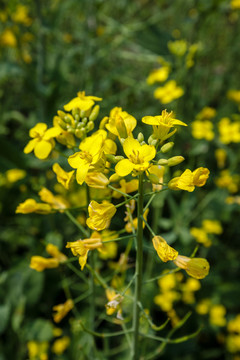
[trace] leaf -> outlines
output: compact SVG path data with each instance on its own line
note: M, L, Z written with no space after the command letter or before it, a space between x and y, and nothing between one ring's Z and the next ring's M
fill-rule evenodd
M4 331L8 323L10 312L10 305L6 304L4 305L0 305L0 333L1 335Z

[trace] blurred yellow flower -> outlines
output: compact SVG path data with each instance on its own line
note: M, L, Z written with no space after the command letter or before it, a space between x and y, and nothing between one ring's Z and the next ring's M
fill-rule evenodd
M226 309L223 305L219 304L220 305L212 305L212 308L211 306L209 314L210 316L210 323L213 325L221 327L226 325L227 322L226 321L225 314L226 316Z
M37 203L34 199L28 199L21 203L19 204L15 212L24 214L33 213L35 212L41 214L47 214L51 212L52 210L51 206L48 204L41 203Z
M162 82L166 81L168 77L170 72L170 68L167 66L163 66L163 67L156 69L152 70L149 75L147 79L147 83L150 85L151 85L157 82Z
M6 177L8 182L13 183L18 181L19 180L23 179L26 175L27 174L25 170L17 169L11 169L7 171L6 172Z
M54 163L52 168L54 172L57 176L57 181L64 186L64 188L68 190L72 179L73 178L74 170L69 172L67 172L64 170L62 168L58 163Z
M14 33L10 28L6 28L0 36L0 45L2 46L15 48L17 45L17 41L16 37Z
M69 207L69 203L62 197L57 195L58 196L53 195L53 193L47 189L46 188L42 188L39 193L39 195L42 201L43 201L50 205L52 209L62 211Z
M217 177L215 181L216 185L220 188L225 188L231 193L235 193L238 191L240 184L240 176L237 174L232 175L231 176L229 168L221 171L219 176Z
M29 359L30 360L34 360L38 359L43 360L48 360L48 353L49 343L46 341L41 342L33 341L29 341L27 344Z
M206 219L202 221L202 225L204 230L208 233L217 234L221 234L223 231L220 221L216 220L214 220Z
M70 338L68 336L64 336L64 337L58 339L54 341L54 342L51 349L54 354L60 355L67 349L70 344Z
M187 49L187 41L183 39L180 40L173 41L169 41L168 43L168 47L171 53L179 57L181 57L186 53Z
M220 169L224 168L226 163L227 153L224 149L220 148L215 150L215 157L217 161L217 165Z
M42 159L46 159L55 145L53 138L60 134L60 132L61 132L59 128L53 127L49 129L47 129L47 124L43 123L38 123L38 124L31 129L30 128L29 135L34 140L30 140L28 144L25 147L23 151L27 154L33 151L36 157L42 160Z
M69 311L73 309L74 305L73 301L70 299L68 299L65 303L61 304L60 304L53 306L53 311L55 311L55 313L53 315L54 322L58 323L67 315Z
M123 145L123 149L128 159L124 159L119 161L116 166L115 170L118 175L123 177L131 173L133 170L137 172L142 172L146 170L149 166L149 161L153 159L156 154L156 150L154 146L143 144L145 145L141 145L136 139L130 137L125 140Z
M46 258L39 256L33 256L31 257L30 268L31 268L39 272L41 272L46 269L55 268L57 268L59 265L59 260L55 258Z
M231 121L229 118L225 117L220 120L218 124L218 128L220 137L220 141L224 144L228 144L232 142L235 143L239 143L240 141L240 122L238 121Z
M213 131L213 125L211 121L205 120L205 121L196 120L191 123L192 128L192 136L197 139L206 139L207 141L211 141L214 137L215 135Z
M214 117L216 116L216 110L213 108L209 107L205 107L197 114L196 119L199 120L209 120Z
M184 90L179 86L177 86L177 84L175 80L171 80L166 83L165 84L164 86L156 88L156 89L154 92L154 98L158 99L162 104L166 104L171 102L176 99L179 98L184 95Z

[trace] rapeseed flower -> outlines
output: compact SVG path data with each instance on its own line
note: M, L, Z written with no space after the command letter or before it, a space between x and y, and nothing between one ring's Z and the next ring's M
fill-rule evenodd
M188 169L184 171L184 172L181 176L171 179L168 184L168 187L173 190L185 190L189 192L190 192L194 191L195 187L196 186L200 187L204 186L209 176L209 170L206 168L200 167L192 172Z
M188 275L192 276L194 278L198 279L202 279L206 277L208 275L210 266L207 260L203 258L190 258L185 256L179 255L178 255L174 261L175 265L186 271Z
M69 311L73 309L74 305L73 301L70 299L68 299L65 303L61 304L60 304L53 306L53 311L55 311L55 313L53 315L54 322L58 323L67 315Z
M24 202L19 204L15 212L18 213L26 214L31 213L47 214L51 212L52 210L51 206L48 204L42 203L38 203L33 199L30 198L30 199L25 200Z
M162 104L166 104L171 102L176 99L181 97L184 93L184 91L181 87L177 86L177 84L175 80L169 80L164 86L156 88L156 89L154 92L154 98L158 99Z
M123 149L128 158L129 159L124 159L119 161L116 166L115 170L118 175L123 177L129 174L133 171L138 173L147 170L150 165L149 162L151 160L155 157L156 153L155 147L151 145L142 145L135 139L130 137L125 140L123 145Z
M27 154L33 151L36 157L42 160L47 158L50 153L54 147L55 145L54 138L60 134L61 130L58 128L54 127L47 129L47 124L43 123L39 123L33 127L29 132L29 136L34 139L29 141L29 142L25 147L23 151Z
M178 257L178 253L175 249L168 245L166 241L160 236L154 236L152 240L153 244L154 247L157 252L158 255L163 262L167 262L167 261L176 259L177 255Z
M110 203L106 201L103 201L101 205L94 200L92 200L89 205L88 207L89 217L86 222L88 227L92 229L97 231L105 229L109 227L111 219L114 215L116 212L116 207Z
M106 129L111 133L120 138L127 138L127 137L132 135L132 131L133 131L137 124L137 120L131 115L125 111L124 111L119 107L114 107L110 112L110 116L103 119L104 120Z
M84 91L77 93L77 97L73 98L68 104L64 105L64 109L67 111L71 111L72 110L75 108L77 108L84 111L88 111L95 103L95 101L100 101L103 99L95 96L86 96Z
M59 263L58 259L54 258L45 258L41 256L32 256L31 259L30 268L31 268L39 272L41 272L46 269L55 268L59 267Z
M63 337L56 340L54 342L51 349L54 354L60 355L67 349L70 344L70 338L67 336L63 336Z
M63 169L62 168L58 163L54 163L52 168L54 172L57 176L57 181L64 186L64 188L68 190L72 179L73 178L74 170L69 172L67 172Z
M168 77L170 72L170 68L167 66L163 66L163 67L156 69L152 70L147 79L147 83L150 85L151 85L157 82L162 82L166 81Z
M213 131L213 123L210 121L206 120L202 121L198 120L196 120L192 122L192 136L197 139L206 139L207 141L211 141L214 137L215 135Z
M146 124L151 125L153 126L153 130L155 137L161 141L162 141L166 140L176 132L176 129L169 133L169 131L177 125L186 126L188 125L181 121L174 118L173 119L173 114L172 110L169 114L166 110L163 110L161 115L155 116L146 116L142 118L142 122Z

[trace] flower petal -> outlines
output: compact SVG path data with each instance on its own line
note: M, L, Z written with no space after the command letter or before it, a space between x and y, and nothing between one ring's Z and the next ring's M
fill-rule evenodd
M116 164L115 170L118 175L123 177L131 173L134 167L134 164L132 163L127 159L124 159L120 161Z
M52 144L50 142L42 140L43 141L38 142L35 147L34 149L34 153L37 158L42 159L46 159L50 153L52 149Z

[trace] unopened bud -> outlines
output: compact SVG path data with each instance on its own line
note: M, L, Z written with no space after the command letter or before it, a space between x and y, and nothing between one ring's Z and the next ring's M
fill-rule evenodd
M122 145L124 144L125 140L125 138L121 138L119 139Z
M152 182L151 183L155 184L159 184L159 179L157 175L153 174L149 174L147 175L148 179Z
M87 132L88 132L94 129L94 122L93 121L89 121L86 126L86 128Z
M84 123L83 122L79 122L77 125L77 129L80 129L84 127Z
M75 128L74 130L71 126L67 125L67 132L70 133L75 133Z
M158 161L158 165L163 165L161 166L168 165L168 160L166 159L161 159Z
M88 121L87 117L85 117L82 119L82 123L85 125L86 125Z
M115 164L119 162L121 160L125 158L122 156L115 156L110 154L106 154L106 159L111 163Z
M54 117L54 121L57 121L57 123L62 129L66 130L67 129L67 125L66 124L61 118L62 117L56 116Z
M117 182L122 178L120 176L115 173L114 174L110 176L109 181L112 182Z
M165 144L161 147L160 151L163 153L165 153L172 149L173 145L174 147L174 142L169 142Z
M99 127L99 129L104 129L106 124L108 123L108 120L109 118L105 116L101 121Z
M140 132L137 137L137 139L140 143L144 141L144 135Z
M72 111L73 118L74 117L77 115L79 116L79 109L78 108L73 108Z
M84 131L81 129L76 129L75 132L75 136L81 139L84 135Z
M67 115L65 115L63 120L68 124L72 123L71 122L71 118Z
M175 156L173 157L168 159L168 166L174 166L179 164L185 160L184 157L180 156Z
M91 121L95 121L99 113L100 107L99 105L95 105L91 112L90 117L89 115L89 120Z
M80 115L78 114L77 113L74 117L75 121L78 122L79 122L80 118Z

